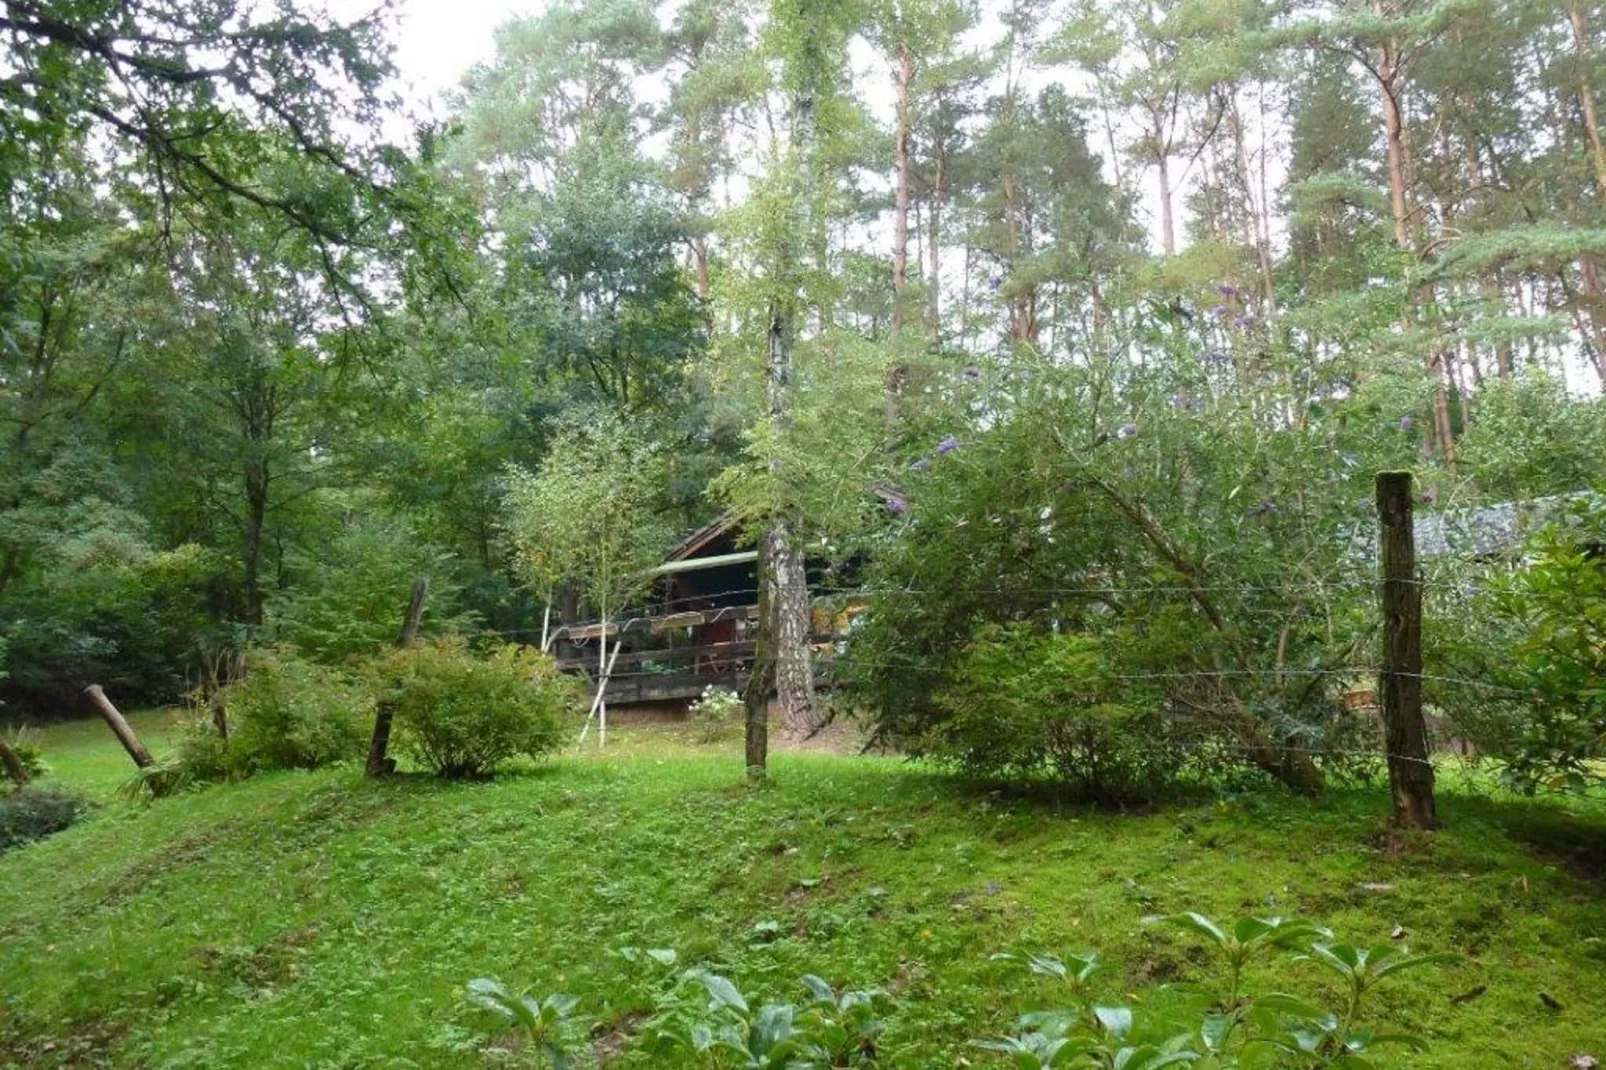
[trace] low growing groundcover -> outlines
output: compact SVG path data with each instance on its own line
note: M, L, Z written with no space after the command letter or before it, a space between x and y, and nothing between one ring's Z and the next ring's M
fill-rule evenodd
M0 1066L465 1067L524 1064L501 1023L463 998L466 981L485 974L536 993L573 993L614 1052L652 998L642 966L615 953L625 947L675 948L683 964L703 964L734 977L750 995L798 999L797 976L812 971L839 985L888 988L888 1064L929 1068L993 1065L966 1041L1003 1032L1019 1011L1052 1004L1052 992L990 954L1009 949L1103 953L1110 996L1144 1001L1213 976L1195 940L1142 920L1155 913L1298 915L1325 923L1353 942L1404 941L1416 952L1459 952L1460 964L1405 974L1382 995L1379 1024L1424 1034L1432 1050L1379 1065L1563 1068L1578 1054L1606 1058L1606 806L1496 799L1450 777L1441 802L1445 830L1402 839L1386 831L1381 788L1338 789L1314 801L1267 790L1134 813L1112 813L979 791L893 758L779 754L765 787L742 786L738 743L699 749L671 729L642 730L605 754L571 755L490 783L448 784L411 776L375 784L349 769L271 775L140 805L115 799L99 736L66 733L49 754L60 778L101 796L103 804L82 825L0 857ZM1279 966L1275 986L1317 991L1325 982L1308 966ZM649 1065L625 1049L614 1065Z

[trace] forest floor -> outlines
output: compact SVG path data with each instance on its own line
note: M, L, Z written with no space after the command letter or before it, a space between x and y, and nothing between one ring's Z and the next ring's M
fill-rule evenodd
M114 795L131 768L101 724L51 728L46 752L58 778L101 800L92 817L58 836L0 855L0 1065L38 1067L464 1067L519 1064L520 1056L490 1042L504 1027L464 1001L464 982L488 974L518 988L575 993L602 1030L630 1026L648 999L642 968L611 952L623 947L666 947L732 975L750 995L799 999L799 974L893 991L885 1042L895 1067L990 1066L966 1039L999 1034L1021 1010L1051 1004L1051 994L990 954L1007 948L1103 952L1108 995L1160 1001L1174 985L1211 980L1195 941L1142 922L1144 915L1193 909L1221 918L1277 913L1317 919L1356 943L1404 939L1415 952L1461 952L1460 965L1403 974L1379 1002L1381 1024L1424 1034L1432 1051L1381 1066L1565 1068L1580 1053L1606 1060L1606 802L1530 802L1479 792L1472 781L1445 778L1441 833L1401 838L1385 831L1386 794L1378 787L1337 789L1315 802L1264 790L1121 814L980 792L895 758L780 752L765 787L742 785L739 740L700 747L676 726L615 730L605 753L570 754L484 784L445 784L410 775L375 784L350 769L271 775L140 805ZM1320 991L1310 965L1282 965L1265 987ZM135 721L160 753L162 717L151 713Z

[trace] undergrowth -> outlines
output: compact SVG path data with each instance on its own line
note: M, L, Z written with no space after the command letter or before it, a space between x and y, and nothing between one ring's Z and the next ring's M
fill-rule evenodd
M574 994L592 1019L582 1059L662 1066L630 1053L655 1005L655 966L623 948L677 948L682 966L738 979L755 1004L798 999L797 977L813 973L837 991L883 989L899 1006L878 1042L904 1066L946 1070L985 1057L969 1040L1012 1035L1019 1012L1046 1006L1030 976L990 957L1013 948L1102 950L1111 988L1142 1008L1216 975L1194 938L1143 919L1193 909L1215 917L1299 915L1353 936L1389 935L1420 953L1459 953L1461 964L1403 975L1376 1010L1379 1030L1422 1032L1431 1049L1423 1055L1379 1054L1376 1065L1436 1068L1554 1067L1606 1048L1597 1009L1606 1004L1606 908L1591 860L1606 846L1606 812L1587 800L1571 808L1446 792L1442 833L1399 837L1385 828L1386 798L1377 788L1340 790L1314 802L1266 791L1123 815L975 792L892 759L777 755L768 786L743 787L737 743L699 750L684 735L617 732L604 756L564 757L487 784L452 784L414 775L374 784L350 769L273 773L136 807L110 800L79 826L0 856L0 1066L527 1066L533 1058L465 997L464 980L489 974L533 991ZM81 764L72 748L51 744L52 763L68 782ZM1318 964L1293 965L1300 991L1325 992ZM1270 991L1266 967L1248 963L1245 990Z

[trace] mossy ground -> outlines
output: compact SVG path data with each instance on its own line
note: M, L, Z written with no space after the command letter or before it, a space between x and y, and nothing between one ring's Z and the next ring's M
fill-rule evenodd
M738 742L701 748L673 727L614 734L607 754L571 755L482 784L445 784L411 776L374 784L351 769L272 775L139 805L112 794L131 769L102 725L52 728L46 743L57 777L104 800L87 822L0 859L0 1065L172 1067L468 1067L518 1061L518 1055L485 1048L498 1023L464 1003L463 982L487 973L518 987L576 993L604 1027L628 1019L648 998L640 970L611 952L623 946L668 947L729 972L751 993L794 997L800 973L896 992L886 1044L900 1067L984 1065L966 1039L993 1034L1049 994L988 955L1008 947L1104 953L1109 992L1163 1000L1163 986L1211 979L1193 941L1142 923L1145 914L1194 909L1220 917L1274 913L1312 917L1356 942L1388 940L1398 927L1414 951L1460 951L1462 965L1403 975L1380 1002L1381 1021L1429 1037L1432 1052L1392 1066L1563 1068L1575 1053L1606 1054L1606 804L1533 802L1490 796L1447 777L1441 833L1400 838L1385 830L1386 796L1377 788L1338 789L1313 802L1266 790L1125 815L982 793L893 758L778 754L767 786L743 786ZM1319 991L1319 977L1301 965L1280 967L1276 987ZM157 715L136 722L161 750Z

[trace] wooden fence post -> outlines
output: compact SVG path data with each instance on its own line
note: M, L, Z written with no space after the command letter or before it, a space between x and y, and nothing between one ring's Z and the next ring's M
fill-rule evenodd
M149 752L139 740L130 725L112 703L98 684L93 684L86 688L84 693L108 724L138 768L143 769L153 764L153 760Z
M388 745L395 711L394 704L382 698L376 703L375 720L365 772L369 776L386 776L395 770L395 763L388 755ZM429 584L428 576L420 576L413 584L409 605L396 644L398 648L406 649L416 641L427 597Z
M1383 634L1383 661L1379 677L1394 822L1402 827L1437 828L1434 794L1434 770L1429 758L1422 698L1422 590L1416 567L1414 540L1412 477L1410 472L1386 472L1377 474L1376 497L1380 525L1381 599Z

